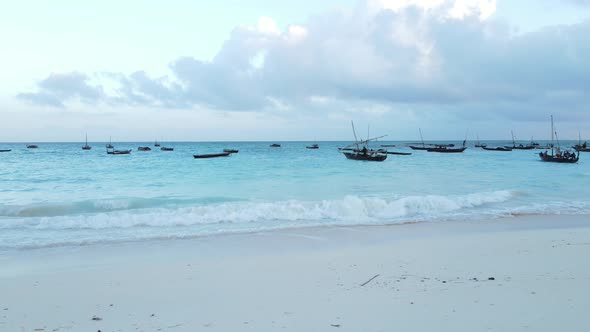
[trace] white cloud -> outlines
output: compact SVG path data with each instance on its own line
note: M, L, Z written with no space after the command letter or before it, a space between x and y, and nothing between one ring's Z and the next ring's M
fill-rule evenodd
M89 84L85 77L76 75L65 85L40 83L38 92L21 93L21 98L40 104L62 105L76 99L109 104L146 105L169 108L194 107L231 111L284 111L307 110L333 112L336 107L347 104L351 110L367 107L382 115L396 109L443 110L460 114L481 110L507 117L537 117L538 111L555 109L568 100L569 111L575 118L587 114L590 91L590 50L586 42L590 29L590 22L569 26L552 27L533 33L513 36L509 27L488 19L495 9L495 0L455 0L407 1L366 0L352 12L332 11L313 17L303 24L291 25L281 32L271 18L261 18L257 25L236 28L212 61L207 62L188 57L178 58L170 64L171 75L164 77L153 77L141 71L128 75L118 74L109 76L119 87L115 93L105 93L101 86Z

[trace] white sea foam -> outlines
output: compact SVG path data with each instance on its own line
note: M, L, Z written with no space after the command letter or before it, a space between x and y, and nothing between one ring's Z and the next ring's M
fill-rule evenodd
M271 202L231 202L207 204L201 204L190 206L130 209L129 201L98 201L94 203L103 212L93 213L77 213L70 215L54 215L55 209L42 208L50 215L29 217L22 210L15 214L21 218L9 218L0 223L0 228L67 229L91 229L126 228L139 226L164 227L216 224L227 223L231 224L266 223L275 226L283 223L322 224L322 222L350 224L365 224L391 222L420 217L427 220L453 212L508 201L517 194L513 191L496 191L492 192L450 196L429 195L425 196L412 196L390 199L371 197L348 196L337 200L307 201L294 200Z

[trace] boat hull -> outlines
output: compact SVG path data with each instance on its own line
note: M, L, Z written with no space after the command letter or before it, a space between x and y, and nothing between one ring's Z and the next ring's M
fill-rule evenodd
M2 149L4 150L0 150L0 152L11 152L11 149Z
M205 154L197 155L193 155L194 159L203 159L221 157L226 157L230 155L232 153L228 152L223 152L223 153Z
M429 148L428 147L427 152L446 153L461 153L465 151L466 149L466 147L460 148L446 148L442 147L444 148Z
M368 154L353 152L343 152L347 159L355 160L368 161L382 161L386 160L387 156L387 154Z
M574 158L569 158L559 157L551 155L546 155L543 153L539 153L539 155L542 161L546 162L563 163L577 163L579 160L579 155Z
M512 151L512 148L500 147L490 148L486 147L482 147L482 149L489 151L500 151L507 152Z

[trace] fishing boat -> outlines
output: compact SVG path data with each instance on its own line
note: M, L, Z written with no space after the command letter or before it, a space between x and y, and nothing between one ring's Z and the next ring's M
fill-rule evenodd
M541 160L545 162L568 163L577 163L579 159L579 151L573 153L568 151L562 152L559 146L559 139L557 138L557 134L554 128L553 120L553 116L551 115L551 150L551 154L549 154L547 150L538 154ZM557 146L554 150L554 140L557 140Z
M154 145L154 147L160 147L160 144L157 140L156 138Z
M281 147L281 145L279 144L274 143L269 146L271 147Z
M381 147L394 147L397 145L393 144L382 144Z
M419 146L415 144L410 144L409 147L413 150L426 150L429 148L424 142L421 130L421 128L419 128L419 130L421 141L421 146Z
M9 149L0 149L0 153L3 152L10 152L13 150Z
M317 144L313 144L309 146L306 146L306 149L319 149L319 145Z
M231 154L233 153L237 153L240 151L236 149L223 149L223 152L226 152Z
M477 134L477 142L475 143L475 147L478 147L483 148L487 146L487 144L483 143L480 142L479 137Z
M572 148L579 152L590 152L590 148L588 146L587 142L581 143L581 136L579 132L579 140L578 144L574 145Z
M355 128L353 122L351 121L352 128L355 142L348 146L343 148L340 148L339 151L344 154L347 159L355 160L370 161L382 161L386 160L387 156L387 151L383 149L373 150L369 148L369 142L386 136L388 135L384 135L379 137L372 138L368 138L365 140L359 140L357 137Z
M513 133L513 131L511 131L513 146L505 146L503 147L510 148L520 150L528 150L535 149L535 146L531 144L524 145L522 144L516 144L515 137Z
M32 144L28 144L26 147L29 149L37 149L38 147L38 145Z
M204 159L208 158L225 157L229 156L232 154L229 152L222 152L220 153L203 154L199 154L193 155L194 159Z
M127 150L116 150L113 148L107 148L107 154L112 155L126 155L131 153L132 151L131 149Z
M163 151L174 151L174 148L168 147L161 147L160 150Z
M85 140L85 145L81 148L84 150L91 150L91 146L88 145L87 136L87 135L86 133Z
M387 154L392 155L404 155L404 156L408 155L412 155L412 153L406 152L389 151L386 151Z
M434 147L427 148L427 152L448 153L461 153L465 151L467 147L466 146L466 138L462 143L462 147L456 148L454 148L454 144L438 144L434 145Z
M512 148L508 147L504 147L500 146L496 147L491 147L483 146L482 149L489 151L505 151L507 152L512 151Z
M147 146L143 146L145 147L138 147L138 151L151 151L151 148Z
M107 149L112 149L115 147L112 145L112 141L110 136L109 138L109 142L106 146Z

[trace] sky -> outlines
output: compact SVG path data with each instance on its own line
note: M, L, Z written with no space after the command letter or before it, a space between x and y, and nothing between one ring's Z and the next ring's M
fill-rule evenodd
M350 120L360 127L370 126L374 135L386 135L393 140L416 139L420 127L426 139L461 139L465 137L487 139L511 139L511 129L519 139L546 139L550 136L549 117L553 113L561 138L590 137L590 0L298 0L138 1L21 0L2 3L0 14L0 117L0 142L81 141L87 132L90 140L147 141L157 138L170 141L269 140L351 140Z

